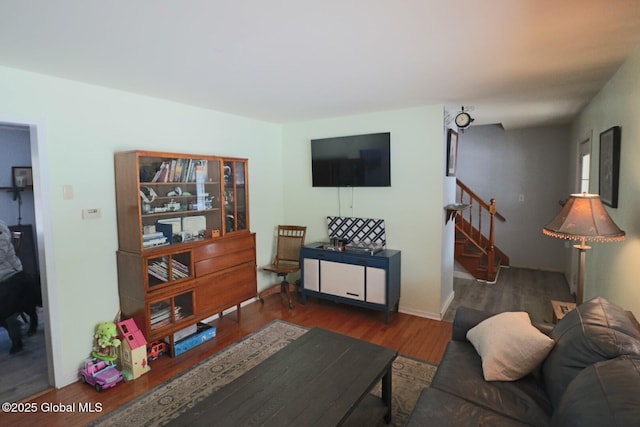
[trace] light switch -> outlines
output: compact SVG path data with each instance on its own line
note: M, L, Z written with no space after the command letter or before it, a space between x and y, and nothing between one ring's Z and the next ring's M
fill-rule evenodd
M83 209L82 212L82 218L85 219L96 219L101 218L101 209L99 208L93 208L91 209Z
M74 197L74 190L72 185L64 185L63 188L63 200L72 200Z

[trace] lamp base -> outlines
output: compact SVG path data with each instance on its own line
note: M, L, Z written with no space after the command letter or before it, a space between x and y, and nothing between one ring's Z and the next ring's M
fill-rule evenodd
M583 303L583 299L585 276L586 250L590 249L592 248L583 242L579 245L573 245L579 251L578 274L578 279L576 295L576 304L579 305Z

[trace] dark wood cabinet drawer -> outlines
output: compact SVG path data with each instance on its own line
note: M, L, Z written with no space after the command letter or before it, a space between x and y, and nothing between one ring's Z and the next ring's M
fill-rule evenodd
M226 255L248 249L253 249L255 246L255 234L245 234L247 235L236 236L229 238L224 238L208 244L199 247L194 249L193 257L195 262L201 261L207 259Z
M228 268L248 262L253 262L255 265L255 252L253 248L249 248L238 252L234 252L211 258L205 259L195 262L195 276L200 277Z
M247 263L236 267L228 269L222 272L213 274L199 280L196 289L197 311L201 313L209 311L223 310L235 304L239 301L243 301L255 297L257 290L256 267L254 263Z

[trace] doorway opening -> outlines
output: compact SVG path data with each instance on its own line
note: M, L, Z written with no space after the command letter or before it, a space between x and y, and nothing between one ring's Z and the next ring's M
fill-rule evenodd
M25 275L39 282L40 306L35 309L38 315L38 327L35 334L27 335L29 319L27 315L20 315L23 349L13 354L10 353L11 341L5 328L0 328L0 375L2 379L0 386L0 400L10 402L18 401L48 389L55 384L51 330L51 312L49 305L45 256L45 237L46 226L43 220L43 192L41 178L41 161L37 125L33 123L6 121L0 116L0 149L3 153L0 163L0 217L9 227L12 234L15 251L21 262Z

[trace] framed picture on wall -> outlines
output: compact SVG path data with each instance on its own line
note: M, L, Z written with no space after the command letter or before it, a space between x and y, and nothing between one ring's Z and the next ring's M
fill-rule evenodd
M31 187L33 186L32 167L22 167L14 166L12 168L13 186L18 188Z
M618 204L618 193L619 181L620 159L621 130L619 126L614 126L600 134L600 151L599 174L599 192L602 202L613 208L617 208Z
M457 157L458 143L458 133L452 129L448 129L447 140L447 171L446 176L455 176L456 172Z

